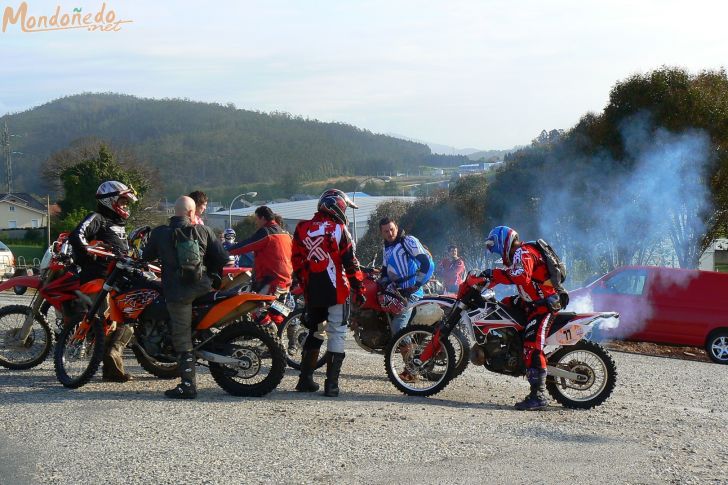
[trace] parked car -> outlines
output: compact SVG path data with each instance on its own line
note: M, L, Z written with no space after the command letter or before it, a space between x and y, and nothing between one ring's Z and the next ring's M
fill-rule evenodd
M5 278L12 277L15 271L15 260L13 255L10 249L4 244L0 241L0 276Z
M728 365L728 312L725 305L728 300L728 273L657 267L622 267L604 275L586 287L571 291L571 303L569 308L590 303L594 311L616 311L621 315L618 328L604 330L604 335L610 338L694 346L703 346L713 362Z

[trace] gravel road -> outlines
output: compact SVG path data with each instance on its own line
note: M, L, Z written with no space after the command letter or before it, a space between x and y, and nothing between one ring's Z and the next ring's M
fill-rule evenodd
M68 390L56 383L51 360L30 371L0 370L0 484L57 483L61 484L104 483L485 483L728 483L728 441L726 437L728 368L713 364L613 353L620 373L615 393L603 406L589 411L570 411L555 405L540 414L513 411L512 404L527 392L527 382L471 368L434 398L412 398L400 395L384 376L383 358L352 347L344 364L340 399L295 393L295 374L289 370L279 389L261 399L233 398L217 387L208 372L201 370L199 399L192 402L169 402L161 394L172 383L147 376L131 357L126 362L137 380L124 384L104 384L97 378L80 390Z

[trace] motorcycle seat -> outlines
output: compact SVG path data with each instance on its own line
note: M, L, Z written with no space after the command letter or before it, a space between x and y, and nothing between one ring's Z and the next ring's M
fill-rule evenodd
M193 305L202 305L209 304L240 294L241 287L236 287L230 288L222 290L210 292L197 298L193 301Z
M562 328L573 319L577 314L573 312L559 312L555 317L554 321L551 326L549 330L548 336L552 335Z

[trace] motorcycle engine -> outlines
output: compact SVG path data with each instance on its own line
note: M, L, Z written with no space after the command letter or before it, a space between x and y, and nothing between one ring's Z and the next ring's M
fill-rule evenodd
M144 320L141 326L137 327L137 340L143 347L147 354L161 361L169 360L174 361L175 352L171 340L171 335L167 328L167 320Z
M388 322L386 317L383 313L368 309L360 310L352 311L351 320L352 322L351 327L358 341L363 345L374 350L379 350L385 347L390 337L390 331Z
M485 343L480 345L484 352L486 360L485 365L489 370L496 372L520 375L525 372L522 354L523 349L522 340L519 334L512 328L491 330L486 337Z

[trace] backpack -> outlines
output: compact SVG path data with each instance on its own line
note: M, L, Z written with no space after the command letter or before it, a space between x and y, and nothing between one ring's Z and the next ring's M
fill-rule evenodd
M180 279L185 283L190 284L199 282L202 278L204 266L203 265L199 239L199 235L196 230L195 226L190 226L186 235L184 228L176 228L174 232L174 243Z
M569 300L568 293L564 287L563 284L567 276L566 266L553 249L544 239L538 239L536 242L531 244L538 249L546 263L551 283L558 294L561 304L562 309L568 305Z

